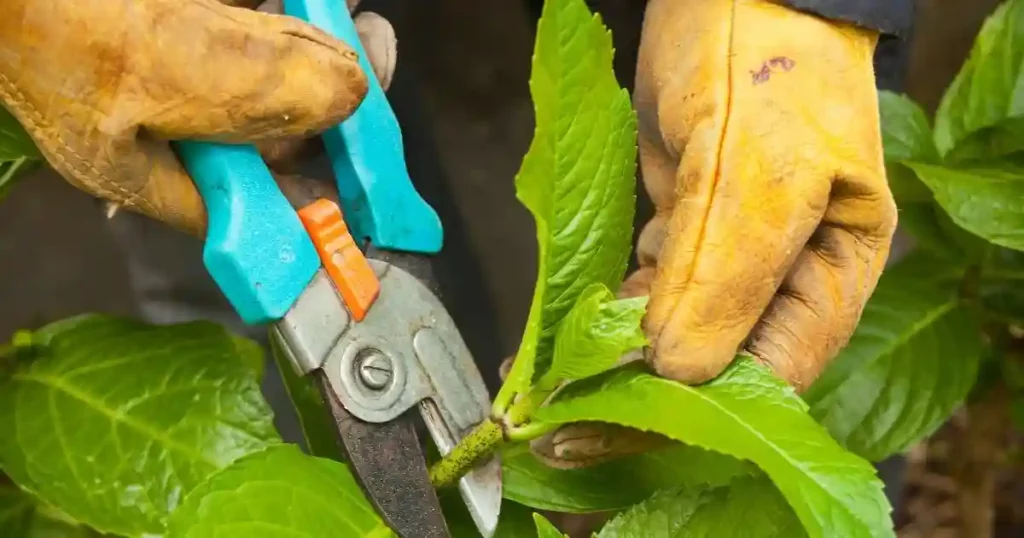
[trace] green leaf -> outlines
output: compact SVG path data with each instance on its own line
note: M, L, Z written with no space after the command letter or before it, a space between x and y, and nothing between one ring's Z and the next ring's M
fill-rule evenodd
M911 170L901 163L905 161L938 162L938 153L933 142L931 128L923 109L908 97L888 91L880 91L879 96L879 105L884 153L889 184L894 196L899 203L914 202L931 202L932 195Z
M1024 251L1024 170L1000 167L957 169L919 163L907 163L932 191L937 201L957 225L972 233L998 245Z
M0 105L0 202L8 194L15 181L41 164L42 157L33 141L25 131L19 122L4 108Z
M452 538L481 538L481 534L472 519L461 496L456 488L445 488L438 491L438 495ZM534 538L536 531L532 516L533 512L529 508L505 499L501 504L498 525L491 538Z
M1016 158L1024 147L1024 118L1017 117L1004 120L997 125L979 131L963 140L952 150L945 155L945 161L949 163L968 163L983 162L999 158Z
M899 215L899 226L913 237L917 247L945 257L958 257L961 253L956 250L955 246L951 245L949 239L938 221L943 217L948 218L943 210L932 201L926 202L901 202L898 207Z
M943 97L936 114L935 142L944 157L971 136L982 138L969 144L976 146L989 146L989 158L1024 148L1024 138L1013 139L999 132L1009 120L1009 132L1018 131L1024 114L1024 94L1019 90L1024 82L1024 0L1009 0L998 7L983 25L967 60ZM995 140L986 140L992 133L985 131L995 129ZM970 153L977 157L981 152L976 147Z
M572 381L596 375L613 367L627 351L647 345L647 340L641 328L641 321L645 313L648 297L641 297L616 300L609 289L603 284L592 284L580 296L576 304L559 326L551 366L538 381L539 386L552 388L562 381Z
M9 484L3 484L4 477L0 474L0 536L15 538L99 538L103 535L72 520L55 509L37 505L30 495Z
M284 383L287 392L296 412L307 448L312 455L339 461L344 461L337 437L337 429L321 395L311 376L300 376L286 356L278 347L277 339L269 338L271 354Z
M186 493L216 471L244 455L278 442L270 410L261 395L252 357L241 356L237 338L215 324L200 322L166 326L153 326L126 319L103 316L88 316L41 330L35 359L22 361L12 376L0 388L0 437L11 441L0 444L0 464L12 479L50 505L59 507L71 517L102 531L126 535L162 532L168 514L176 508Z
M536 373L542 373L551 360L557 327L584 290L596 282L616 290L624 275L630 250L635 201L636 120L628 93L619 87L612 68L613 53L611 36L598 17L592 15L583 0L547 0L539 20L530 83L536 118L536 133L516 179L517 198L534 214L539 248L538 277L526 329L512 369L497 401L510 401L508 394L524 392Z
M889 91L879 91L879 106L884 153L886 161L915 161L934 162L938 160L938 154L932 139L932 132L926 114L920 106L907 96Z
M884 274L887 279L894 278L913 280L922 285L928 285L944 287L956 287L964 277L969 263L961 259L953 260L927 250L913 250L885 270ZM804 393L805 400L808 393ZM814 390L813 386L810 391Z
M989 252L984 264L978 287L978 293L983 307L989 314L993 314L1006 321L1017 323L1024 322L1024 252L995 247Z
M933 273L963 274L963 270L926 254L914 253L884 274L866 307L856 330L849 343L804 396L811 406L811 414L846 448L868 459L878 461L907 449L913 444L932 434L964 399L974 384L983 350L980 328L974 316L958 299L958 278L935 282L919 279L916 268L929 265Z
M172 515L169 528L171 538L236 537L252 538L289 536L298 537L316 537L333 536L382 538L395 535L386 526L366 499L352 474L344 464L331 460L304 455L295 445L281 444L241 458L229 467L214 475L188 495L180 508Z
M902 229L908 233L915 239L917 247L924 249L944 259L947 265L951 262L964 263L981 260L994 245L958 226L935 201L925 202L909 202L899 205L899 223Z
M587 513L625 509L653 495L656 491L686 485L723 485L739 475L760 473L755 466L723 454L684 444L674 444L668 447L641 454L627 456L589 467L565 470L553 468L537 460L525 445L516 445L502 453L504 497L533 508L566 513Z
M934 198L930 190L917 176L911 168L897 161L886 161L885 165L888 184L895 200L902 210L906 204L931 202Z
M538 538L568 538L568 536L562 533L551 523L541 515L536 513L532 515L536 525Z
M793 511L769 480L764 477L744 477L728 485L711 488L679 488L663 491L614 518L597 534L596 538L656 538L699 537L728 538L769 537L792 538L806 535Z
M0 202L4 199L16 182L20 178L40 165L41 161L27 157L23 157L9 161L0 161Z
M42 158L34 142L21 125L4 107L0 105L0 161L14 161L24 158L35 160Z
M606 374L570 384L553 404L538 411L534 419L551 424L560 424L585 421L603 421L660 433L676 440L754 462L770 477L789 502L812 537L894 536L889 515L890 508L872 466L866 461L844 450L807 413L807 407L787 384L749 358L740 356L720 377L698 387L687 386L646 373L642 364L629 365Z
M26 530L30 525L34 510L34 501L25 493L10 485L4 484L2 475L0 475L0 536L19 537L27 534Z

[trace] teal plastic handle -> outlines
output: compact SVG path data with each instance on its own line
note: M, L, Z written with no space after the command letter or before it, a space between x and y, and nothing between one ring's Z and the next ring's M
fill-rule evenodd
M294 209L279 189L271 173L255 147L187 141L178 141L173 144L204 200L208 215L207 235L203 255L207 270L244 322L248 324L261 324L281 319L310 282L320 266L319 257L312 242Z
M406 164L400 126L382 88L375 76L344 0L283 0L285 14L302 19L349 44L359 55L360 63L370 82L368 92L358 109L341 124L324 133L323 140L331 160L346 221L355 237L369 239L377 248L429 254L439 252L443 241L442 226L436 213L421 197L413 186Z

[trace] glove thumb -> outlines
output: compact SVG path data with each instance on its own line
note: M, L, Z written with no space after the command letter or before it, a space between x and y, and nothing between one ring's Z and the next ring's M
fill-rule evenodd
M134 57L145 62L137 72L142 95L136 96L142 108L140 125L159 139L198 139L231 143L250 143L275 138L312 135L340 122L354 111L367 91L367 78L358 65L358 56L349 46L314 27L294 18L226 6L209 0L172 3L173 9L161 10L159 23L150 24L145 30L158 34L137 41L142 48Z

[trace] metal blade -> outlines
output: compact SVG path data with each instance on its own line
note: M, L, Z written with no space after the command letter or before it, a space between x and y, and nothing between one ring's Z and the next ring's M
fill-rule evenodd
M466 427L486 418L490 408L490 399L482 379L456 327L447 312L434 311L426 325L433 330L420 332L414 340L413 345L421 366L430 379L433 394L419 404L421 414L435 444L442 454L448 454L470 429ZM459 480L459 488L464 501L478 529L485 538L490 538L496 530L502 499L502 479L500 457L496 454ZM366 256L390 264L392 274L397 268L413 277L440 301L440 288L434 276L430 258L416 254L383 250L367 245ZM396 292L402 304L411 303L412 292L397 280L388 283L388 292ZM390 296L379 299L383 304L391 300Z
M320 390L336 422L342 447L359 483L375 508L389 526L402 538L451 538L438 499L429 479L427 467L412 423L405 416L386 423L366 423L348 413L335 394L322 371L317 371L316 376Z

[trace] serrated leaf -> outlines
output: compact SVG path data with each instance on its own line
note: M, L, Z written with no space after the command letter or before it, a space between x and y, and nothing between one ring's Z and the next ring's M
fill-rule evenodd
M677 488L660 492L613 519L597 534L596 538L680 538L685 537L734 538L763 537L795 538L806 535L793 511L769 480L763 477L743 477L723 486L698 488Z
M756 467L749 463L722 454L683 444L674 444L668 447L641 454L627 456L596 465L577 469L555 469L537 460L525 445L514 446L502 454L503 474L503 494L506 498L536 509L568 513L587 513L625 509L649 497L659 490L686 485L724 485L737 476L759 473Z
M804 396L811 406L811 414L846 448L870 460L878 461L903 451L934 432L963 400L974 384L983 350L980 328L972 313L959 302L957 278L940 281L919 280L915 268L924 265L930 266L933 273L949 272L963 274L963 267L953 266L926 254L914 253L883 274L849 343Z
M741 356L719 377L701 386L693 387L657 377L645 371L642 364L629 365L606 374L570 384L553 404L537 411L535 420L555 425L585 421L602 421L660 433L676 440L754 462L769 476L789 502L812 537L894 536L889 513L890 509L874 470L868 462L844 450L807 413L807 407L787 384L748 357Z
M997 245L1024 251L1024 170L992 165L982 168L957 169L920 163L907 163L934 194L936 201L958 226Z
M583 0L547 0L538 24L530 84L535 110L536 128L533 140L516 179L517 198L533 213L538 237L538 277L526 329L513 366L497 401L508 401L507 394L524 392L537 373L542 373L550 363L557 326L585 288L597 282L616 290L623 276L630 251L635 200L636 118L627 92L619 87L612 68L613 53L611 36L598 17L592 15Z
M337 437L336 425L323 400L322 396L310 376L300 376L290 362L278 347L277 339L269 338L270 348L273 359L282 379L290 400L296 412L307 448L312 455L339 461L344 461Z
M998 7L982 26L967 60L945 93L936 113L935 130L935 142L941 154L951 158L995 157L1024 149L1024 138L1013 135L1024 131L1024 94L1018 90L1024 82L1024 0L1009 0ZM960 152L960 145L968 146L969 151ZM952 155L955 148L960 156Z
M168 515L186 493L210 475L244 455L278 442L270 410L260 393L259 380L252 368L254 359L241 356L237 338L215 324L200 322L158 327L126 319L90 315L62 325L63 330L41 329L45 344L31 361L24 361L0 390L0 437L11 441L0 444L0 464L13 480L48 504L62 508L69 516L102 531L126 535L162 532Z
M590 286L582 293L574 306L559 325L550 369L538 381L538 386L552 388L562 381L572 381L596 375L613 367L627 351L647 345L647 340L641 328L641 321L645 313L648 297L640 297L616 300L609 289L604 284L598 283Z
M929 202L933 199L931 192L916 176L913 171L901 163L905 161L932 162L938 161L938 153L933 143L931 128L923 109L907 96L883 90L879 94L879 106L884 153L889 186L900 205L909 202Z
M542 516L539 514L534 513L533 518L536 525L537 533L537 538L568 538L568 536L559 531L555 526Z
M169 532L170 538L235 537L255 538L287 536L298 537L316 537L333 536L382 538L394 535L383 522L363 494L354 477L344 464L331 460L304 455L295 445L281 444L247 456L211 477L189 494L182 505L171 517Z

